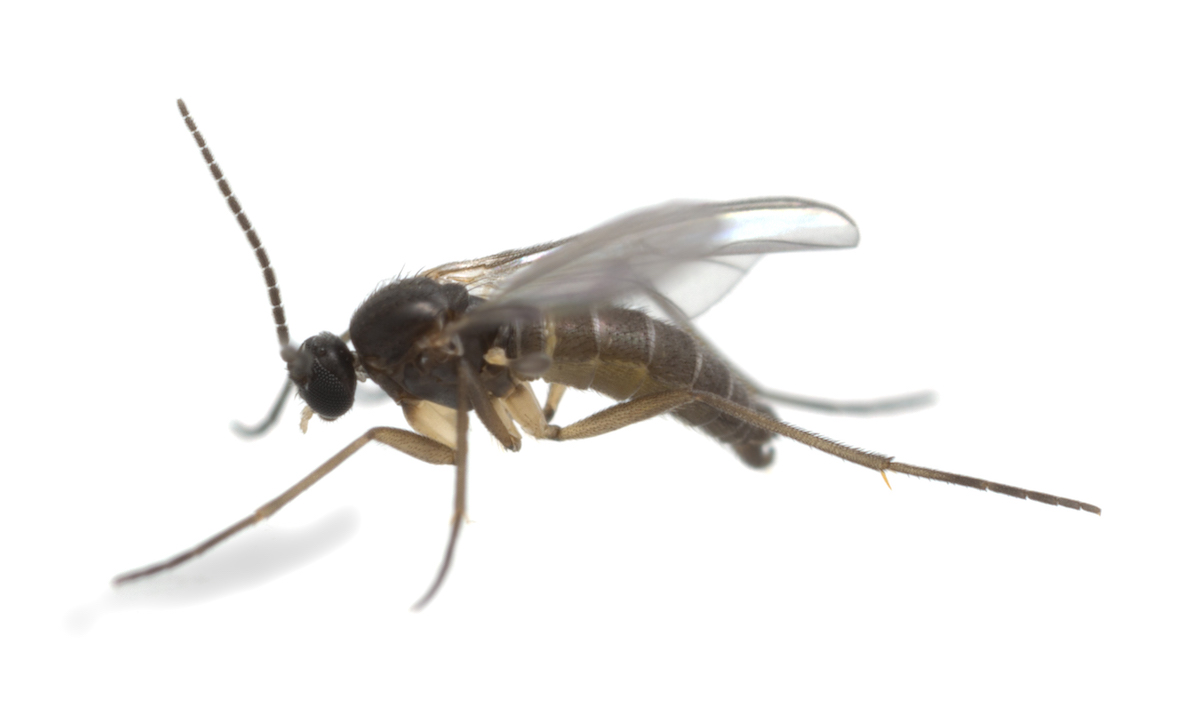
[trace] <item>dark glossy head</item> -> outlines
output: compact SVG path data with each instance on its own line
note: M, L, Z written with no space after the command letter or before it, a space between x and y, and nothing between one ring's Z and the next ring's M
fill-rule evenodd
M317 415L326 420L333 420L346 413L353 405L357 381L354 364L354 357L345 343L338 337L328 331L306 339L288 363L289 376L296 385L300 396Z

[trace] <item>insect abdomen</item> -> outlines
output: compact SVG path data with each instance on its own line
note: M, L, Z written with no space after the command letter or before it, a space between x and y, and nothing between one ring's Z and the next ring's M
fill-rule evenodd
M551 365L541 378L578 389L591 389L619 401L667 390L685 389L715 394L774 416L768 407L752 398L747 389L725 363L688 332L635 310L608 308L566 317L548 318L543 324L516 327L505 349L511 359L541 351L550 357ZM748 466L763 467L772 461L771 434L698 402L675 409L671 415L732 447Z

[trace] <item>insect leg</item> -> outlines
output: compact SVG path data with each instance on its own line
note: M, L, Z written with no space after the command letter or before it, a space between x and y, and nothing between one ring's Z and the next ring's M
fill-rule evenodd
M516 381L514 390L504 397L496 399L508 417L515 422L524 430L536 438L544 438L547 422L542 404L538 400L528 382L522 381Z
M668 412L682 405L694 401L694 394L686 390L672 390L649 395L622 402L609 407L565 427L549 425L545 428L544 437L561 441L587 438L605 434Z
M884 456L845 445L779 421L754 410L715 395L703 392L691 392L695 399L723 412L764 429L797 441L850 462L881 472L890 471L999 493L1019 498L1100 514L1102 509L1088 503L975 478L897 462L889 456Z
M260 507L250 515L194 547L162 562L122 574L113 579L113 585L119 585L135 579L156 574L179 565L201 554L239 532L271 516L338 466L370 441L377 441L388 445L421 461L433 464L446 465L456 462L455 452L446 446L431 439L403 429L377 427L369 430L282 494Z
M544 418L547 422L551 421L567 389L566 385L555 383L551 383L546 398L543 409Z
M466 395L478 418L491 435L499 441L504 448L510 451L520 451L520 436L511 425L511 421L505 422L492 399L484 387L478 373L469 368L459 366L459 380L461 385L466 387ZM460 408L464 405L460 402Z
M547 426L546 437L555 440L573 440L601 435L670 411L686 403L701 402L717 410L763 429L794 440L826 453L881 473L889 471L995 492L1019 498L1100 514L1100 508L1088 503L975 478L897 462L890 457L849 446L788 424L714 394L696 391L679 390L663 392L619 403L566 427Z
M455 439L457 415L456 410L428 401L407 399L399 402L405 418L414 431L439 442L453 449L457 444Z
M456 421L456 447L453 453L453 460L456 466L454 507L451 532L440 568L430 588L411 608L415 611L420 610L430 602L440 588L449 570L460 532L466 513L466 464L467 460L469 412L467 406L470 396L470 367L461 359L458 368L458 387Z
M238 435L244 438L255 438L267 432L277 421L288 397L294 386L290 378L288 378L266 417L256 425L250 426L237 421L231 423L232 430Z

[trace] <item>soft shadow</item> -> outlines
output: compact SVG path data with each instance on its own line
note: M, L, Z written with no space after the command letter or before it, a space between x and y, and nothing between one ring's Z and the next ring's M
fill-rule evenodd
M359 524L358 512L350 508L342 508L302 528L287 529L265 526L252 528L196 559L160 575L134 581L120 587L107 589L99 598L70 612L66 619L67 630L78 633L84 632L104 614L132 608L171 608L206 602L255 587L307 565L347 542L357 531Z

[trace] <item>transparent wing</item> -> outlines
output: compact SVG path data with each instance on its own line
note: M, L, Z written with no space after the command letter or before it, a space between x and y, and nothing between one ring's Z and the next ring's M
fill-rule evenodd
M572 311L607 302L641 307L676 320L698 316L723 297L764 253L854 247L859 235L851 218L833 206L795 198L764 198L723 203L671 202L630 213L574 237L525 249L505 252L477 260L452 263L422 273L431 278L462 282L474 293L488 298L488 302L472 310L471 321L497 321L533 310Z
M444 282L457 282L467 287L472 294L486 298L492 297L497 290L497 286L513 276L518 271L530 265L548 252L568 242L572 238L568 238L521 249L511 250L476 259L453 262L423 271L417 275Z

